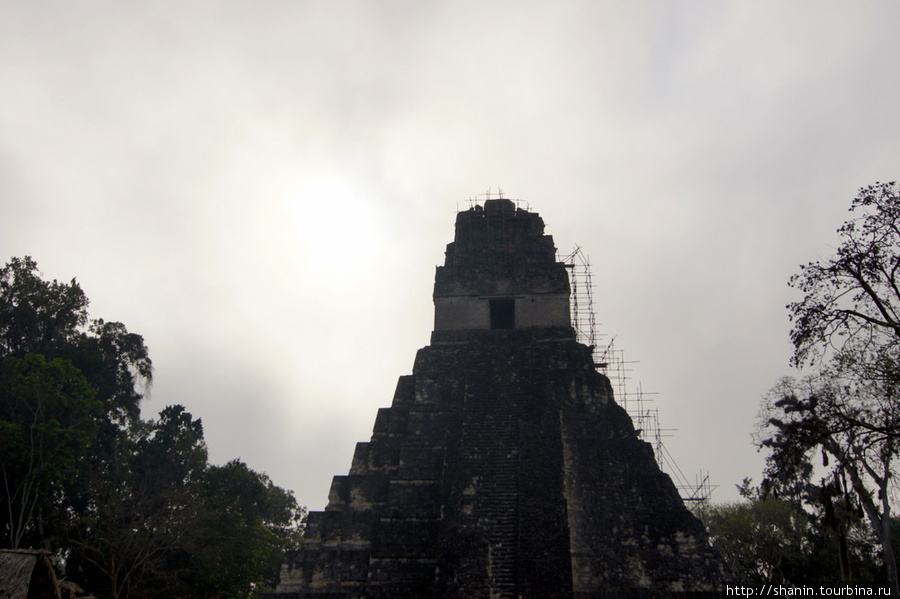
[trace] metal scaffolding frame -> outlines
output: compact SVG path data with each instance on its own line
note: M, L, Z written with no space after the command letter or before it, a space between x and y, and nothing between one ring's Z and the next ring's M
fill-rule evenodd
M599 347L597 328L593 299L593 281L589 259L577 245L571 253L558 259L568 269L570 282L570 316L577 340L591 348L595 368L609 378L617 403L623 407L630 416L639 436L653 446L656 460L660 468L671 477L684 502L698 502L708 500L715 486L710 484L709 473L701 471L692 482L679 467L665 445L662 439L672 437L676 429L665 429L660 426L659 410L649 405L652 400L647 396L656 394L644 392L640 383L634 384L630 375L634 362L625 359L624 351L615 346L616 337L612 338L605 347Z

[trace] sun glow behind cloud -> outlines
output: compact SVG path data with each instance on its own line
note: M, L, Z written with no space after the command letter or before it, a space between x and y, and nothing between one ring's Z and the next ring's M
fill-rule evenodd
M382 219L377 208L380 203L371 196L372 190L365 191L346 178L334 173L326 173L306 176L296 173L288 177L280 193L279 202L285 208L289 219L286 225L291 229L295 248L300 254L309 275L319 280L329 280L330 284L341 286L349 276L357 280L346 282L355 285L369 273L374 260L384 243ZM337 281L332 278L337 271L341 273Z

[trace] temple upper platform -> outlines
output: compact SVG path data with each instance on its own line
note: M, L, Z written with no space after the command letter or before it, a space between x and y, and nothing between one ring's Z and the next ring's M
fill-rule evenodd
M538 214L516 207L515 203L507 199L494 199L457 214L454 241L447 245L444 265L437 267L434 291L435 318L434 329L436 333L447 331L469 331L550 327L570 328L568 273L564 265L556 260L556 250L551 236L544 234L544 222Z

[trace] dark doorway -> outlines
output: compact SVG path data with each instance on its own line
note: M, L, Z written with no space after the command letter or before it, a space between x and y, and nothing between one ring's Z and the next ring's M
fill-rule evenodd
M491 329L512 329L515 325L515 299L490 299L490 317Z

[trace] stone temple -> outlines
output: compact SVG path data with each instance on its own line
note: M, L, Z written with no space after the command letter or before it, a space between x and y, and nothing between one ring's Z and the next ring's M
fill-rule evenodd
M671 479L658 468L650 445L639 438L627 413L615 402L609 380L595 369L590 348L577 342L569 314L569 278L539 215L502 198L457 214L455 240L447 246L445 265L437 268L434 292L435 320L430 346L418 350L411 375L400 376L391 407L379 409L370 441L358 443L348 475L334 477L325 511L310 513L302 549L287 554L274 597L280 599L423 598L488 599L631 597L704 594L719 589L723 571L699 521L686 509Z

